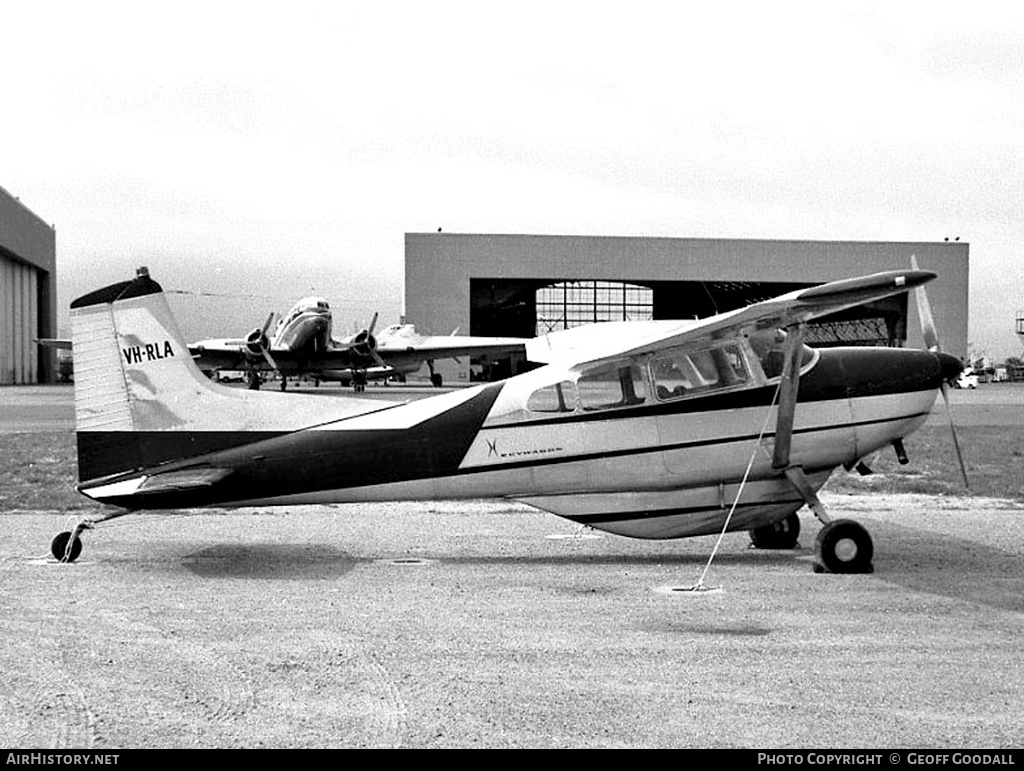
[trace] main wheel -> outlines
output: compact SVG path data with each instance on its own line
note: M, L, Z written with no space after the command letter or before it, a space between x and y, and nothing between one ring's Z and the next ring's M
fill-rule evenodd
M58 562L74 562L80 554L82 549L82 545L80 540L77 535L71 543L72 533L70 532L61 532L51 541L51 553ZM68 547L70 541L71 545L70 551Z
M755 528L750 531L751 541L756 548L763 549L792 549L796 547L800 531L800 519L796 513L792 513L784 518L768 525Z
M865 528L853 520L842 519L830 522L821 529L816 537L815 554L818 562L827 572L846 574L873 572L873 542Z

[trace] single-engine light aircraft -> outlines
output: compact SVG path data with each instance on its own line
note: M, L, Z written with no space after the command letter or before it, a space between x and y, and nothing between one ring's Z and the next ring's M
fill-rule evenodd
M73 530L56 535L51 547L55 559L72 562L81 552L80 532L107 519L143 510L494 497L519 501L593 528L636 538L668 539L749 529L756 547L795 547L799 509L807 504L824 523L816 539L815 570L846 573L871 571L874 544L864 528L850 519L831 519L816 494L837 466L850 469L889 444L903 457L902 439L924 423L938 394L962 369L960 360L939 351L933 328L924 335L931 350L884 348L812 349L803 343L804 324L816 317L920 287L936 274L920 270L884 272L807 288L700 321L642 322L590 327L556 333L532 342L531 358L548 364L509 379L397 404L344 395L331 399L226 388L204 377L189 354L160 287L142 267L134 279L98 290L72 302L76 370L75 399L80 493L117 508L80 521Z
M300 299L280 321L272 336L268 335L275 314L270 314L262 328L255 328L243 339L209 339L195 342L187 346L200 369L209 374L225 370L244 372L250 389L258 391L267 372L277 373L281 391L286 390L289 376L308 375L318 380L339 380L359 391L363 390L369 377L405 376L418 371L426 362L433 386L442 386L441 376L434 369L434 360L473 355L490 355L525 351L526 339L467 336L425 336L417 333L412 325L391 325L378 336L374 335L376 315L369 326L346 338L336 340L332 335L333 320L330 305L324 298L312 296Z

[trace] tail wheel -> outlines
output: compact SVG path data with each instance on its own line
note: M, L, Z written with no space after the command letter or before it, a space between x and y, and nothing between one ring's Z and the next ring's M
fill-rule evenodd
M750 533L752 544L758 549L792 549L797 546L800 529L800 519L796 513L792 513L782 519L770 524L752 529Z
M873 542L867 530L858 523L852 520L841 519L830 522L820 530L816 539L815 553L818 564L826 571L839 574L869 573L873 572Z
M82 548L81 540L76 536L72 539L72 532L61 532L51 541L51 553L58 562L73 562L77 559L81 552Z

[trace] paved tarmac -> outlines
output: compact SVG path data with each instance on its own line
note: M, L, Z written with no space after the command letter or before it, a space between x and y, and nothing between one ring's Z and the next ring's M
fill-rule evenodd
M832 513L861 520L876 540L875 574L854 576L818 575L810 569L815 520L805 515L801 549L782 552L750 551L745 533L727 535L699 594L682 590L699 582L716 539L646 542L578 530L568 522L513 504L479 502L322 507L126 517L89 532L80 562L60 566L45 554L64 517L36 513L0 518L0 746L100 750L121 747L739 747L762 749L881 748L949 749L1021 747L1024 686L1020 641L1024 638L1024 508L1008 502L916 496L827 496Z

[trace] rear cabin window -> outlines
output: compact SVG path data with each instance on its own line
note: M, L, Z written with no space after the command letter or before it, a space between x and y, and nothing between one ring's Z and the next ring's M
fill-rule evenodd
M669 400L743 384L750 379L739 345L727 345L703 349L680 349L670 350L651 358L651 369L656 395L663 400Z
M527 409L533 412L550 413L571 412L575 410L576 403L575 388L572 382L568 380L536 390L532 393L527 402Z
M643 371L637 364L630 362L619 362L609 365L605 365L584 373L577 381L580 405L584 411L592 411L640 405L648 400L648 387Z

